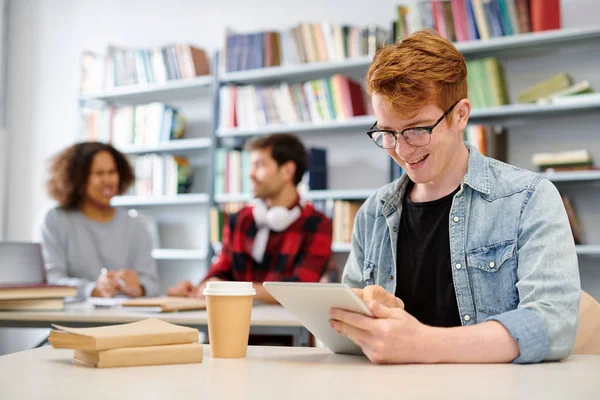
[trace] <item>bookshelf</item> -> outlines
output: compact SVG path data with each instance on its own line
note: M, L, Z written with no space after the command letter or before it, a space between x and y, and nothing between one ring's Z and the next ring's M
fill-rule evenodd
M461 42L455 44L467 60L489 57L527 58L541 54L552 54L569 47L592 45L600 43L600 26L591 28L575 28L515 35L477 41ZM364 76L371 61L371 57L359 57L341 62L319 62L307 64L289 65L227 73L223 73L217 81L217 86L230 85L269 85L284 82L293 83L328 77L335 74L343 74L355 77ZM511 104L502 106L473 109L469 122L480 124L524 125L530 123L539 123L547 118L595 115L600 109L600 95L579 98L572 101L547 105L527 104ZM296 133L307 142L323 143L328 138L340 138L344 134L352 134L353 141L365 140L362 135L375 121L374 116L361 116L344 120L317 123L305 122L290 124L275 124L256 127L219 128L218 122L214 137L215 141L233 138L247 138L276 133ZM600 171L575 171L573 172L557 172L543 174L550 180L557 183L578 183L578 187L586 187L588 191L600 180ZM335 199L362 200L372 194L374 190L359 188L355 190L331 190L320 192L307 192L304 197L311 200ZM600 255L600 244L577 245L577 253L580 257L580 261L585 259L596 260ZM251 199L249 194L226 194L213 197L216 204L231 202L245 202ZM333 243L332 249L336 257L342 257L350 251L350 243ZM214 249L219 250L218 244Z
M81 97L80 104L99 102L115 105L130 105L151 102L206 98L212 103L212 126L209 137L180 139L149 146L127 146L120 149L128 155L161 154L177 154L203 157L209 159L207 189L202 193L182 194L177 196L145 197L122 196L113 199L113 205L121 207L138 207L146 209L161 209L163 213L171 212L184 213L179 206L189 206L183 210L199 209L200 220L188 217L187 225L204 224L208 228L208 209L214 204L249 202L252 195L236 193L214 195L214 173L215 169L214 150L219 146L225 146L230 139L243 139L275 133L295 133L305 140L325 141L351 132L353 142L364 141L365 145L369 144L364 133L374 122L374 116L361 116L342 120L316 123L310 122L270 125L251 128L219 128L220 88L225 85L270 84L285 82L298 82L327 77L336 74L364 76L372 58L363 56L342 61L289 65L226 73L219 69L219 57L215 55L211 76L169 81L165 83L118 87L109 91ZM467 59L507 56L525 57L529 54L552 51L565 47L597 43L600 39L600 27L594 28L577 28L515 35L480 41L462 42L455 44ZM534 104L516 104L472 110L471 123L498 123L523 122L550 117L597 113L600 108L600 96L577 102L539 106ZM193 249L162 248L153 251L153 257L163 263L184 262L203 263L209 261L213 251L220 251L220 243L210 243L210 235L206 235L206 243L200 243ZM376 188L359 188L352 189L316 191L304 193L303 197L309 200L364 200L374 192ZM554 182L579 182L581 186L600 181L600 171L551 172L544 175ZM600 257L600 245L577 245L577 252L581 257L593 258ZM332 245L332 251L338 256L345 256L350 250L350 244L337 242Z

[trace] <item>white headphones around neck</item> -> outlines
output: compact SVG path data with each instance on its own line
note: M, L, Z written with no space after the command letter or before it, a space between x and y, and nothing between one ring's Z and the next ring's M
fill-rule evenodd
M302 215L300 206L296 206L291 209L281 206L276 206L269 208L261 201L257 201L254 205L252 211L255 222L259 229L266 226L271 230L277 232L281 232L285 230Z
M253 217L258 230L253 244L252 253L253 259L259 263L262 263L268 240L270 231L279 232L285 231L290 226L301 216L302 210L300 205L296 206L291 209L281 206L275 206L268 209L262 200L257 200L254 204L252 210Z

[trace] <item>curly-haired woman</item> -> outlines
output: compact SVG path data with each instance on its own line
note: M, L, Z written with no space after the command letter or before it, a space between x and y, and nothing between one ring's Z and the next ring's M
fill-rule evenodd
M133 171L125 156L109 145L95 142L83 142L68 147L53 158L50 167L50 177L47 184L49 194L59 205L47 212L41 227L41 236L48 282L78 287L78 297L112 297L119 293L132 297L157 295L159 290L157 266L151 255L152 243L150 235L140 219L130 216L126 210L112 207L110 202L113 197L125 193L134 181Z

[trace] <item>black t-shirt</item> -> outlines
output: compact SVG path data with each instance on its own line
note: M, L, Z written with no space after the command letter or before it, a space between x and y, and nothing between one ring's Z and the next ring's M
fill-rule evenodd
M459 189L444 197L430 202L413 203L408 196L414 184L410 182L403 199L402 209L397 247L397 281L396 296L404 301L406 311L423 323L431 326L448 327L461 325L452 277L449 236L449 215L452 204L453 197Z

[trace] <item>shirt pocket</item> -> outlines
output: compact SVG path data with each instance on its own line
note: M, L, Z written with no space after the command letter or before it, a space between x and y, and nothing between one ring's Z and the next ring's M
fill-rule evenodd
M477 311L490 315L500 314L514 309L518 306L519 299L516 286L517 280L516 267L516 240L509 240L467 251L467 262L475 304Z
M375 284L374 274L375 272L375 264L367 260L364 260L363 271L363 280L366 286Z

